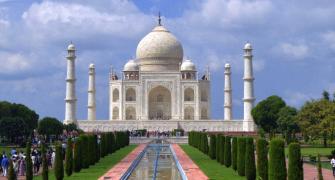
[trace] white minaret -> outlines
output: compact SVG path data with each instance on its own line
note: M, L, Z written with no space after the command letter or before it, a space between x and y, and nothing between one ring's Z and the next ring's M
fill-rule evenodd
M88 108L87 119L90 120L96 120L96 96L95 79L95 66L94 64L90 64L89 67L89 72L88 89Z
M231 67L229 63L225 64L225 68L224 75L225 79L224 96L224 120L232 120L232 97L231 80Z
M74 44L71 43L68 47L67 63L67 70L66 85L66 89L65 108L65 115L64 124L77 123L76 114L76 100L77 102L75 91L75 84L76 80L75 73L75 58L76 60L75 52L75 48Z
M253 82L254 80L253 73L252 56L253 58L252 51L252 47L250 43L246 43L244 47L244 78L243 76L244 84L244 99L243 97L244 105L244 121L248 121L253 123L253 118L251 114L252 108L253 108L255 99L254 94ZM249 123L244 123L244 130L246 131L250 130L250 128Z

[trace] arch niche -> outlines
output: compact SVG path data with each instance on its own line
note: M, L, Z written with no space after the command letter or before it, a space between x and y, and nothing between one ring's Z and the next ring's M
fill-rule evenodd
M119 101L119 90L118 89L114 89L113 92L113 102L115 102Z
M184 119L187 120L194 120L194 111L193 107L186 107L184 110Z
M127 88L126 95L126 101L136 101L136 93L134 89L133 88L129 88L128 90Z
M127 107L126 110L126 120L135 120L136 118L136 109L133 107Z
M160 86L153 88L149 93L149 99L148 97L149 103L148 101L149 109L149 119L153 120L166 120L171 119L171 92L166 88L162 86Z
M119 108L118 107L114 107L113 110L113 114L112 119L115 120L119 119Z
M184 101L194 101L194 90L192 88L188 88L184 90Z

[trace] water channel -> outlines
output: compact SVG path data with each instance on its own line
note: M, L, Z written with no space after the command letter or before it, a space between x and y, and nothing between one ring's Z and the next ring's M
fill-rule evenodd
M139 156L137 160L134 161L133 165L134 165L133 169L128 172L129 175L124 178L130 180L182 180L187 179L179 163L170 146L167 142L158 139L150 143Z

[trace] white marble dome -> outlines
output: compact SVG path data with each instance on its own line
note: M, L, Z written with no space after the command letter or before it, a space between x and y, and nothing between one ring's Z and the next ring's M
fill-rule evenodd
M196 71L196 67L194 63L190 60L185 60L181 65L181 71Z
M75 49L75 45L72 43L69 44L67 49L70 50L74 51Z
M166 70L178 70L179 65L182 61L183 57L183 49L181 44L175 36L171 33L164 27L160 25L158 25L148 34L140 41L137 47L136 54L136 59L138 60L142 71L142 66L145 66L143 70L151 70L155 71Z
M139 70L138 65L134 60L129 60L124 66L123 72L124 71L138 71Z
M252 49L252 46L249 42L245 44L244 49Z

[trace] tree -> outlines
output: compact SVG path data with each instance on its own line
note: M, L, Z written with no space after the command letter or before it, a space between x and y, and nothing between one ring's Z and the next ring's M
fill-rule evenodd
M216 136L216 158L217 162L220 162L220 156L221 142L221 136L222 135L218 134Z
M47 137L47 138L51 135L55 135L57 136L62 134L63 132L63 125L60 121L55 118L50 117L46 117L39 121L38 126L38 130L39 134L46 135Z
M258 138L256 142L257 162L257 176L261 178L263 180L268 180L268 147L267 149L268 142L263 138Z
M66 151L65 162L65 171L67 175L67 176L71 176L72 175L74 162L73 161L73 147L71 138L68 138L67 143Z
M277 124L278 122L278 128L283 135L284 135L285 139L288 144L292 141L292 135L294 136L293 132L298 132L299 130L298 123L297 125L296 119L297 111L294 107L286 106L282 108L281 108L278 114L278 119Z
M42 179L44 180L48 180L48 160L46 156L46 145L43 141L41 149L42 166Z
M81 153L82 152L81 149L81 140L82 139L78 138L75 143L74 146L73 163L74 161L73 167L73 171L76 172L80 172L81 168L82 161L81 156L82 156Z
M286 180L287 173L286 172L285 156L284 151L284 146L285 144L283 140L279 138L275 138L270 141L269 158L269 180Z
M32 180L33 178L33 169L32 165L31 152L31 143L32 142L28 141L26 147L26 155L25 159L26 163L26 180Z
M28 127L24 120L20 117L2 117L0 120L0 136L6 137L9 141L10 142L14 143L18 143L18 138L26 135L29 130L28 131Z
M254 145L254 141L252 137L248 137L246 138L245 139L246 144L245 157L245 173L247 180L255 180L256 178L256 171L255 162Z
M245 176L245 150L246 146L245 148L246 143L245 142L245 138L243 137L239 137L237 140L238 147L237 150L238 150L237 153L237 169L238 175L243 176Z
M226 136L225 140L224 159L224 163L226 167L230 167L231 165L231 138L230 136Z
M288 180L303 180L304 178L303 173L303 169L302 165L303 165L301 157L300 145L297 143L291 143L288 148L289 150L288 159L289 157L288 170Z
M81 156L80 158L82 159L81 162L82 163L81 167L84 169L88 168L90 163L90 159L89 155L90 156L88 140L88 136L86 135L82 135L79 137L81 140L81 144L82 142L81 147L82 148L81 151L82 151Z
M55 150L56 148L55 163L54 168L54 172L56 180L62 180L64 177L64 171L63 162L62 151L62 147L58 144L57 143Z
M14 169L13 165L13 161L11 160L9 160L9 168L8 173L7 177L8 175L7 179L10 180L16 180L17 179Z
M324 100L330 101L330 95L328 91L324 90L322 94Z
M237 150L238 152L237 147L238 147L237 144L237 137L233 137L232 142L232 167L236 172L237 168Z
M79 130L76 124L74 123L69 123L71 124L67 124L63 125L64 129L68 132L74 131L78 131Z
M318 170L318 180L323 180L322 168L320 158L320 154L318 154L318 160L317 158L318 162L317 168Z
M216 157L216 137L213 133L211 136L210 134L210 144L209 151L209 155L211 159L215 159Z
M256 124L269 133L274 131L277 127L278 111L279 113L280 109L286 106L285 102L278 96L271 96L266 99L260 102L253 108L251 112Z
M204 143L203 141L204 147L204 153L208 155L209 150L208 143L208 137L206 133L203 133L203 139Z

